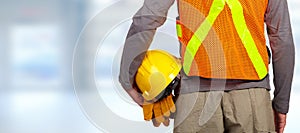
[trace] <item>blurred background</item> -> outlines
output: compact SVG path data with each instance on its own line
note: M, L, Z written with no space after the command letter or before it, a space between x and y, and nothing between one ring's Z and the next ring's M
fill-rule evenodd
M79 133L124 132L140 132L147 128L152 128L150 122L144 122L141 108L135 105L122 89L117 79L119 68L119 63L123 44L129 27L131 23L130 17L142 6L144 0L41 0L29 0L25 1L13 0L3 0L0 6L0 119L0 133L38 133L42 132L49 133L68 133L66 132ZM85 59L89 58L89 54L95 45L91 46L90 43L97 43L94 60L96 92L97 92L106 106L93 107L99 111L98 117L102 117L109 109L114 115L124 120L136 122L143 125L139 128L126 128L125 123L120 123L111 119L113 126L103 126L89 115L87 107L82 104L88 104L81 101L78 92L74 87L72 79L72 64L74 51L85 53L82 57L82 63L75 67L86 67ZM177 16L176 7L175 3L169 11L169 19L158 31L151 46L152 49L157 48L166 50L178 56L178 47L175 33L175 27L174 18ZM300 92L298 88L300 87L300 67L298 62L299 56L297 53L296 62L296 67L287 126L286 133L291 133L298 132L300 129L298 122L300 118L300 106L298 105L300 100ZM294 36L294 41L298 52L299 48L297 45L300 41L300 1L294 0L288 1ZM162 127L152 130L156 132L171 132L172 126L166 127ZM82 31L91 24L94 30L86 30L83 34ZM106 33L101 33L105 26L108 29ZM86 80L84 73L82 71L82 81ZM118 22L111 26L110 20ZM114 126L119 130L110 130ZM110 116L105 117L109 122Z

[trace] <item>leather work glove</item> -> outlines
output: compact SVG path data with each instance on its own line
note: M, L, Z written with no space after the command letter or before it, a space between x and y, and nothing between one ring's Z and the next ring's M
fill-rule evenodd
M160 126L161 122L162 123L166 126L170 125L169 124L169 119L171 115L171 113L175 113L176 109L175 105L172 98L173 96L171 93L170 95L162 99L161 100L154 103L151 103L144 101L143 110L144 116L144 120L149 121L152 119L153 125L156 127Z

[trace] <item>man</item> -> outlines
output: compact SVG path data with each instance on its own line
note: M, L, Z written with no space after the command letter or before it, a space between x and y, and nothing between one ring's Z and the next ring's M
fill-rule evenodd
M178 35L181 45L181 52L183 68L181 72L181 82L180 95L176 103L177 113L175 117L174 132L275 132L282 133L286 124L286 114L288 114L290 93L294 67L294 60L295 53L291 29L287 4L287 0L262 0L258 1L238 0L210 0L206 1L194 0L177 0L179 15L179 19L177 22L177 29ZM133 18L133 22L128 33L123 52L119 80L123 87L138 105L142 105L143 99L134 86L134 77L136 72L142 61L146 51L151 43L156 30L160 26L165 22L168 10L175 0L145 0L142 8L137 12ZM264 35L264 22L266 26L272 52L272 61L275 87L274 98L271 104L269 90L270 90L268 70L268 64L271 56L266 47Z

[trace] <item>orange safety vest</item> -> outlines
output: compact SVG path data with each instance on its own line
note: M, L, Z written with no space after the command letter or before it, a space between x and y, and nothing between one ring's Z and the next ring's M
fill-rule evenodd
M181 43L181 53L184 72L189 76L198 76L206 78L229 79L256 80L262 80L268 73L268 55L264 33L264 15L268 4L268 0L188 0L178 0L179 18L177 21L177 31L178 37Z

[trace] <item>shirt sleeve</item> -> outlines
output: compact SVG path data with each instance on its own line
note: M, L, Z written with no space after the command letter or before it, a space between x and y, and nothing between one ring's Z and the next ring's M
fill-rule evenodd
M272 102L273 110L274 108L277 112L284 113L288 113L291 88L294 70L295 56L295 51L292 33L289 14L287 0L269 0L268 7L266 11L265 18L265 22L267 27L267 31L269 39L272 52L272 60L274 79L274 83L275 89L274 94L274 98Z
M128 32L123 50L121 61L119 77L119 81L124 89L131 89L134 82L134 78L138 68L143 60L145 53L148 49L150 45L155 34L157 28L164 24L166 20L167 14L169 9L174 2L174 0L145 0L143 5L133 17L133 22Z

